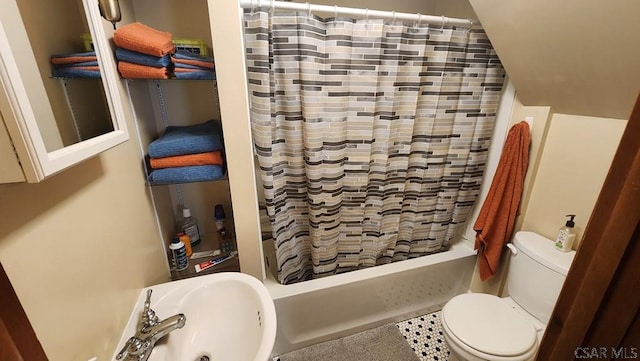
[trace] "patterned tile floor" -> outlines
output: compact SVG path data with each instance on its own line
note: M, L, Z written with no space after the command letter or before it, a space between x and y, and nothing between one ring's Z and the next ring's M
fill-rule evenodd
M400 331L421 361L447 361L450 353L444 339L440 318L441 312L439 311L395 323ZM277 355L272 361L281 361Z
M447 361L450 353L444 339L440 317L440 311L435 312L395 323L409 344L418 356L421 361Z

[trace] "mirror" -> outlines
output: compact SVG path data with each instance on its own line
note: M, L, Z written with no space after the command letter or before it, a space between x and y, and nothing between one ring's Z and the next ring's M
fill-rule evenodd
M126 95L126 89L117 74L115 61L108 40L112 25L100 17L98 1L68 0L47 1L31 0L8 0L3 3L3 10L0 16L0 76L15 123L7 122L7 128L15 145L17 138L24 141L24 145L16 145L16 151L21 161L28 182L37 182L70 166L93 156L128 139L128 134L122 105ZM24 159L29 159L33 164L25 165Z
M58 0L54 2L44 2L37 0L18 0L17 4L29 39L29 44L34 54L38 69L54 115L54 124L46 124L52 119L40 118L36 119L47 151L51 152L114 130L109 111L104 90L99 72L87 72L88 76L84 73L75 70L92 68L93 58L87 52L93 51L93 47L86 18L82 4L79 0ZM53 65L50 59L54 55L56 60L72 59L71 55L80 55L78 61L67 64ZM97 73L97 78L89 77Z

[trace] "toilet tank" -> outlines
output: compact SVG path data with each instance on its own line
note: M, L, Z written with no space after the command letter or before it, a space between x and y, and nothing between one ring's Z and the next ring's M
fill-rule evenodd
M507 278L509 295L519 305L539 320L546 324L549 319L566 277L567 273L575 255L575 251L563 252L556 250L553 241L533 232L521 231L514 236L513 242L518 252L511 255Z

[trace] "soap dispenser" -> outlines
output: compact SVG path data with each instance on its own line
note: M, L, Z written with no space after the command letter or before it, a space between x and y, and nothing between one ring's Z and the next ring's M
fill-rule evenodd
M565 216L571 218L566 222L565 226L561 227L558 233L555 244L555 248L560 251L565 252L569 252L572 248L573 243L575 238L574 229L575 224L574 219L577 216L571 214Z

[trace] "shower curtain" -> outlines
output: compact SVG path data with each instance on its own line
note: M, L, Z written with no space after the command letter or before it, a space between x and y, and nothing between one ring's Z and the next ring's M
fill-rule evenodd
M444 251L464 223L479 193L495 116L506 75L484 31L377 19L323 18L308 13L249 9L244 14L247 69L250 96L252 133L265 195L265 205L275 242L279 282L287 284Z

